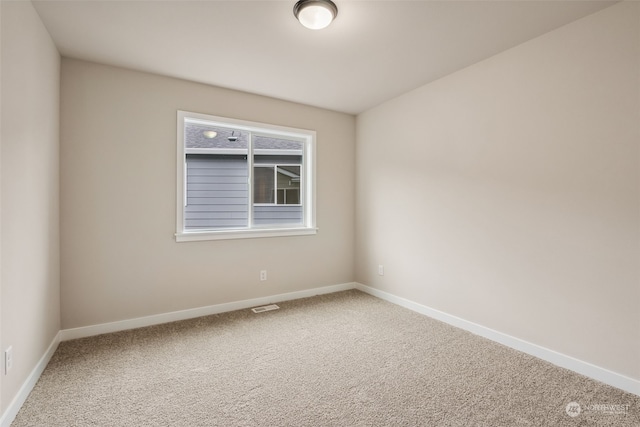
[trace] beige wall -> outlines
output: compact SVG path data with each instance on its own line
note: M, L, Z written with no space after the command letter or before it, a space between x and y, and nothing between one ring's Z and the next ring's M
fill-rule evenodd
M357 117L356 277L357 281L630 377L640 380L639 153L640 4L629 2L613 6L383 104ZM377 264L385 265L385 276L377 276Z
M30 2L2 2L2 47L1 193L2 216L1 257L1 344L2 354L9 345L13 346L14 364L12 371L2 379L0 414L3 413L60 329L59 302L59 95L60 59L56 49Z
M354 280L354 202L355 117L268 98L175 79L63 58L61 96L61 229L62 233L61 290L62 328L72 328L349 282ZM176 207L176 110L183 110L317 131L317 222L319 234L312 236L176 243L174 239ZM259 282L259 272L262 268L268 271L268 282Z

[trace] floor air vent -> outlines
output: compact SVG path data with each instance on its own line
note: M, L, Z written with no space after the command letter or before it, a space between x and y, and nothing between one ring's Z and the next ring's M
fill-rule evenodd
M270 304L272 305L268 305L254 308L250 309L255 313L260 313L268 311L276 310L280 308L280 307L275 304Z

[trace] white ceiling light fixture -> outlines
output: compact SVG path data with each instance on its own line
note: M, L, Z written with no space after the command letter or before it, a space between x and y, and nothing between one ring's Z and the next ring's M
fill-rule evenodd
M293 12L295 17L299 20L301 24L307 28L316 30L325 28L336 18L338 11L337 5L330 0L300 0L294 5Z

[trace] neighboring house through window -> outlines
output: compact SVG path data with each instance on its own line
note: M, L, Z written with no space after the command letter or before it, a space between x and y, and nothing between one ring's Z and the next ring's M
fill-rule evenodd
M315 233L314 160L315 132L178 111L178 216L176 237L178 241L249 237L264 237Z

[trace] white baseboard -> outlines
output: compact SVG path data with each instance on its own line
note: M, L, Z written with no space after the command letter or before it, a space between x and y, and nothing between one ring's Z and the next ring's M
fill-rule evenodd
M0 427L9 427L13 421L43 372L52 357L60 342L61 333L58 332L43 355L29 375L16 395L0 418Z
M264 297L184 310L137 318L108 323L69 329L60 330L61 336L60 340L64 341L143 327L200 317L280 302L347 290L355 288L356 283L345 283L306 290Z
M491 340L572 371L628 392L640 396L640 381L622 375L592 364L535 344L514 337L466 320L429 307L356 282L355 288L371 295L435 319Z

